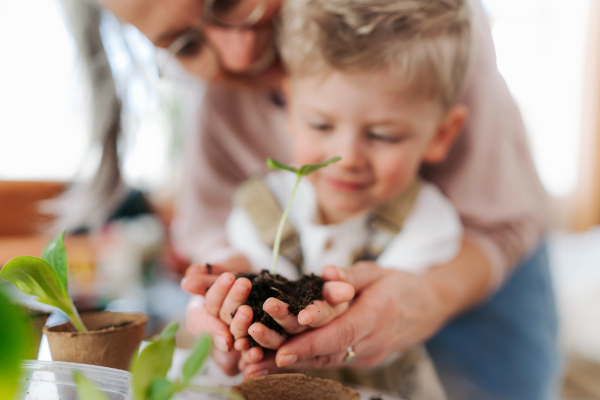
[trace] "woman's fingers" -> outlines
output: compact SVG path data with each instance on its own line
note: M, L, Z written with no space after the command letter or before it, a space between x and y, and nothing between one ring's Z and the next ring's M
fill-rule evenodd
M218 277L217 273L222 273L218 272L221 268L203 264L191 265L186 271L185 276L181 282L182 289L193 294L198 294L204 296L209 287L211 286Z
M354 288L356 292L359 292L384 276L387 271L377 266L374 262L366 261L361 261L353 265L352 268L344 269L338 268L332 265L328 265L323 268L321 275L325 281L341 281L349 283Z
M257 343L264 348L269 349L277 349L285 342L286 338L284 335L280 335L276 332L268 328L261 323L258 322L251 325L248 332Z
M322 292L324 300L328 303L333 306L351 301L355 295L355 291L353 286L349 283L336 281L326 282L324 283Z
M252 322L253 316L253 312L251 306L243 305L238 308L236 313L230 325L229 329L231 333L235 339L243 338L248 336L248 330ZM241 348L238 350L242 350Z
M325 325L348 309L349 303L347 302L333 306L329 305L327 302L321 301L315 301L299 313L297 320L301 325L309 326L312 328L317 328Z
M237 368L241 357L241 353L239 351L225 352L220 351L216 349L212 351L212 357L214 360L228 376L233 376L240 372L241 369Z
M250 265L245 256L238 254L234 254L222 262L210 264L194 264L187 268L185 275L181 283L183 289L193 294L206 295L206 292L220 275L226 272L236 273L243 272L250 270Z
M213 336L213 340L216 348L227 353L233 346L233 338L229 330L229 327L218 318L210 313L203 307L189 307L187 314L187 327L189 332L194 335L197 335L204 332L208 332Z
M241 355L241 360L247 365L259 362L263 359L264 353L262 348L257 346L241 352L242 356Z
M302 332L308 328L299 324L297 317L289 313L288 308L288 304L276 298L268 298L263 305L263 310L267 313L289 334L296 334Z
M234 343L234 349L239 351L246 350L250 349L250 341L248 337L244 337L242 338L236 339Z
M210 288L206 294L205 299L205 307L209 313L215 316L219 316L221 308L225 299L236 280L234 275L230 273L223 273Z
M277 366L275 363L275 352L271 351L266 351L264 355L262 360L256 363L248 364L242 361L240 362L241 370L243 371L244 379L255 377L264 376L274 372L277 370Z

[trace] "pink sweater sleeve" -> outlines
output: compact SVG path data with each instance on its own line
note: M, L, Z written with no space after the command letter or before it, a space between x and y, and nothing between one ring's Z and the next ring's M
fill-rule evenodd
M470 114L468 125L443 164L423 169L424 176L438 185L454 204L461 216L467 237L474 241L486 254L492 265L492 288L499 287L520 261L538 244L547 224L547 201L546 194L537 176L530 154L523 124L520 114L504 80L497 69L495 52L490 29L481 2L473 1L476 47L474 60L465 90L463 101L469 108Z

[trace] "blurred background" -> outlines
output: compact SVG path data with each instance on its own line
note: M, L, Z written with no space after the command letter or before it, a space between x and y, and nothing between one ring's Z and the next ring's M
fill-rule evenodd
M484 0L495 42L498 66L521 110L526 125L530 147L539 176L552 199L551 252L554 278L561 312L564 350L570 363L565 375L564 394L567 399L600 399L600 256L600 31L600 2L596 0ZM72 272L71 287L80 309L142 310L152 316L150 329L155 332L168 320L184 320L187 296L178 285L187 264L171 250L168 232L174 194L178 183L183 138L195 125L189 114L202 98L204 84L179 71L170 79L159 78L156 66L162 55L133 27L123 26L108 13L102 17L102 33L119 95L123 100L124 132L118 150L121 157L122 190L119 199L103 223L66 239ZM40 232L53 221L44 213L57 205L46 201L69 189L73 183L91 180L102 158L101 143L91 130L90 92L74 41L58 0L0 0L0 103L0 265L16 255L39 255L48 236ZM183 333L179 345L190 343Z

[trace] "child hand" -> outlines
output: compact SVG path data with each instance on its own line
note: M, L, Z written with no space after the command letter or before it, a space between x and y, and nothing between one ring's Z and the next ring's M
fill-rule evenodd
M295 317L288 312L288 304L274 298L267 299L262 308L291 335L297 334L311 328L317 328L325 325L348 309L349 302L354 296L354 290L351 285L343 282L326 282L323 287L323 293L324 301L316 301L303 310ZM241 306L231 324L230 329L236 340L234 347L238 350L249 350L248 334L264 348L273 349L278 349L287 338L271 330L259 322L252 324L252 309L247 306Z

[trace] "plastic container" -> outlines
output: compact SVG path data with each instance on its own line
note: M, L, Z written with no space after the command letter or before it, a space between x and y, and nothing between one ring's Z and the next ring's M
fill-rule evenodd
M24 372L22 380L23 388L20 399L25 400L78 400L76 388L72 375L73 371L80 371L89 379L111 400L132 400L129 389L131 376L129 372L117 369L65 362L49 361L26 361L21 365Z

